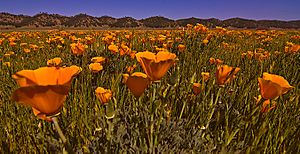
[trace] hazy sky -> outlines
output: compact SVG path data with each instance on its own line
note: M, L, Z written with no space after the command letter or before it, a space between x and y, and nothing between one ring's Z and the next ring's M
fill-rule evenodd
M202 18L211 18L226 19L234 17L238 17L252 19L267 19L290 20L300 20L300 0L250 0L246 1L240 0L126 0L51 0L0 0L0 12L7 12L17 14L34 15L41 12L54 13L71 16L81 13L85 13L94 16L101 16L106 15L119 18L119 17L130 16L139 19L146 18L152 16L163 16L174 19L193 17Z

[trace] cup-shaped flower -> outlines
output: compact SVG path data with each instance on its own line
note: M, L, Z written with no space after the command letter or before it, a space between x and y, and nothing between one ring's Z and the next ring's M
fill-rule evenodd
M260 89L261 95L264 99L273 99L284 94L293 88L288 82L288 81L281 76L273 74L270 74L265 72L264 74L263 72L263 78L258 78L259 85Z
M12 93L12 98L13 100L32 107L35 114L40 118L46 120L50 120L45 117L59 113L62 107L70 88L72 78L80 72L82 68L75 66L62 68L56 67L42 67L38 69L34 70L24 70L20 71L13 75L13 77L16 81L20 87Z
M110 51L114 54L117 54L115 53L119 52L118 48L119 47L113 44L112 44L108 46L108 50Z
M226 65L221 65L217 67L216 76L216 80L218 85L222 86L226 84L227 83L228 83L236 77L235 75L240 71L240 68L236 67L236 68Z
M89 69L90 69L92 73L97 73L101 71L102 69L103 71L103 66L99 63L92 63L89 65Z
M201 91L201 84L199 83L193 83L192 89L194 94L194 95L198 95Z
M79 43L74 43L70 44L72 53L75 55L83 55L83 54L85 51L85 46L82 44L78 42Z
M70 87L65 85L49 85L47 86L35 86L21 87L14 91L12 95L12 99L23 104L31 106L36 116L45 120L49 120L45 117L50 116L59 113L62 107L67 95L68 95Z
M139 62L145 72L152 81L156 81L161 79L167 72L171 66L175 63L176 59L176 55L172 53L164 51L159 52L155 55L154 53L146 51L147 52L140 52L136 54L137 61Z
M204 82L208 81L210 77L210 73L208 72L201 72L202 79Z
M144 93L145 89L149 86L150 82L150 81L146 74L139 72L134 72L134 73L129 76L130 75L123 75L126 79L125 83L135 97L139 97Z
M51 59L47 61L47 66L51 66L49 67L53 66L57 67L58 66L62 63L62 59L58 57Z
M111 100L112 94L111 90L102 88L103 87L99 87L95 90L95 94L98 99L99 99L102 104L106 104Z

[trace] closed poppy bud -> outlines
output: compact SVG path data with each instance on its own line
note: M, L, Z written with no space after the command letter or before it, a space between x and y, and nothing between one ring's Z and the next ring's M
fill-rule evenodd
M111 100L112 96L112 92L110 90L102 88L103 87L98 87L95 91L96 97L99 99L102 104L106 104Z
M209 40L205 39L201 42L205 45L208 44Z
M265 113L270 111L276 107L276 103L272 101L271 102L268 98L268 100L265 100L263 103L262 107L261 112ZM272 103L272 104L269 103L273 102Z
M192 89L194 94L194 95L198 95L201 91L201 84L199 83L193 83Z
M226 65L222 65L217 67L216 77L217 83L218 85L222 86L229 82L235 78L235 76L240 69L240 68L236 67L238 68L236 68Z
M150 82L146 74L140 72L136 72L132 74L131 74L126 81L126 84L127 86L135 97L139 97L144 93L145 89L149 86Z
M259 85L261 94L264 99L273 99L284 94L293 88L288 82L288 81L283 78L282 76L271 74L265 72L264 74L263 72L263 78L258 78Z
M209 72L202 72L201 75L204 82L209 81L207 80L211 77L210 76Z
M216 61L215 58L210 58L209 61L209 62L212 66Z
M31 52L30 49L26 48L22 50L26 53L30 53Z
M2 64L8 67L11 67L11 63L9 62L5 62Z
M92 63L89 65L89 69L94 73L98 73L99 71L103 70L103 66L99 63Z
M55 66L55 67L60 65L62 63L62 59L58 57L51 59L47 61L47 66Z
M137 66L136 64L135 64L131 66L127 66L126 69L127 73L131 74L132 72Z
M123 80L122 78L122 83L126 84L128 77L129 79L129 74L122 74Z
M129 54L129 55L131 59L135 59L135 57L136 51L131 51Z
M178 49L181 53L182 52L185 50L185 45L181 44L178 45Z
M215 61L216 65L224 64L223 63L223 61L219 59L216 59L216 63Z
M241 54L242 58L246 58L245 57L247 54L248 53L243 53Z

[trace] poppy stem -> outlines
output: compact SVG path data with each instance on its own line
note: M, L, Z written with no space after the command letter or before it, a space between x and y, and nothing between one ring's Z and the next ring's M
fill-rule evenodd
M65 144L67 140L66 139L66 138L63 133L59 125L56 117L52 117L52 120L54 124L55 128L57 131L64 144Z

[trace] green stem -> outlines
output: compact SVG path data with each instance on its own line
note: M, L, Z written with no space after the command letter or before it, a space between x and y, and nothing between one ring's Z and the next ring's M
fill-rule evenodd
M64 144L67 142L66 138L63 133L59 125L56 117L52 117L52 120L54 124L55 128L57 131Z
M220 92L222 88L219 87L215 101L211 100L210 105L211 106L213 106L213 108L209 116L209 118L205 127L206 128L208 128L209 125L213 115L215 111L215 108L219 98L220 94Z
M188 101L185 101L182 108L179 119L181 119L183 112L186 106L186 102Z

